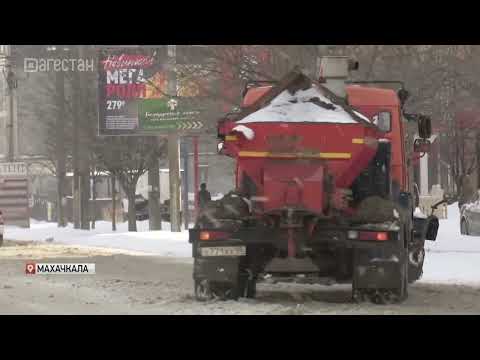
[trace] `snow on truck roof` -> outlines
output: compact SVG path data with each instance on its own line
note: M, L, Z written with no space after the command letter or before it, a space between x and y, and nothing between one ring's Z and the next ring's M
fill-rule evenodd
M273 99L268 105L249 115L237 122L239 124L265 122L296 122L327 123L333 123L354 124L358 123L341 105L335 104L324 96L320 90L313 84L308 90L299 90L292 94L286 89ZM368 118L356 111L356 115L362 118L366 121L371 122Z

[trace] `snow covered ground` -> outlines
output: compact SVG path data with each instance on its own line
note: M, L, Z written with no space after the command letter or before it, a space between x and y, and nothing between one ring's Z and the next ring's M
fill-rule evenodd
M440 227L436 242L426 241L426 254L422 282L435 282L476 285L480 285L480 237L472 236L464 236L460 234L460 215L457 203L448 206L448 219L440 220Z
M127 232L127 223L119 223L117 232L112 232L110 222L97 222L95 231L85 231L73 229L71 224L66 228L57 228L56 223L32 222L31 229L23 229L7 226L5 230L5 238L11 240L48 242L48 238L53 238L53 244L61 244L126 250L155 255L182 258L191 258L191 246L188 242L188 232L173 233L169 231L169 223L163 223L163 231L148 232L148 221L137 222L139 232ZM448 219L440 221L440 228L436 242L426 241L426 253L422 283L437 283L460 284L480 286L480 237L460 235L459 224L459 210L457 204L448 206Z
M96 229L89 231L74 229L71 223L67 228L58 228L56 223L39 222L32 220L31 229L24 229L16 227L6 226L5 233L5 238L10 240L23 241L54 242L54 244L62 244L128 250L138 252L163 256L186 257L191 257L191 247L188 241L188 231L183 231L179 233L170 232L170 224L166 222L162 223L162 231L148 231L148 221L138 221L137 226L138 232L128 232L128 222L117 224L117 232L111 231L111 222L100 221L96 223Z

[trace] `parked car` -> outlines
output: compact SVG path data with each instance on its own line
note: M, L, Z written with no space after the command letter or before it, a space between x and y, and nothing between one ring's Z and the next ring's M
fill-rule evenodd
M0 211L0 248L3 244L4 227L4 225L3 214L1 210Z
M461 234L466 235L480 235L480 194L477 192L470 201L462 205L460 209L460 228Z
M135 200L136 215L136 219L140 221L144 220L149 219L148 202L147 198L146 200L142 195L137 194Z

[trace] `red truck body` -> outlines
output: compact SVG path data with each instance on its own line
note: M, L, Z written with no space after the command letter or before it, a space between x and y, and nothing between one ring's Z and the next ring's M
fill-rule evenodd
M335 189L347 189L376 154L376 138L380 136L374 128L368 128L360 124L339 124L277 123L262 124L252 123L247 126L255 132L254 140L248 140L240 133L232 132L237 135L226 137L225 153L236 158L236 185L239 189L247 175L257 188L255 202L263 211L268 212L282 209L286 207L294 207L299 210L306 210L325 216L326 206L324 185L327 176L333 177ZM224 130L231 132L228 127L232 128L237 124L233 123Z

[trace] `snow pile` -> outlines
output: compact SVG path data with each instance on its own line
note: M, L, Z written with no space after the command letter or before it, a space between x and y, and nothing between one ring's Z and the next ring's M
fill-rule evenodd
M480 212L480 201L476 201L476 202L469 203L464 205L467 210L475 212Z
M241 133L249 140L253 140L255 135L253 130L243 125L238 125L232 129L232 131L236 131Z
M288 90L284 91L271 101L269 105L249 115L236 123L240 124L259 122L303 122L326 123L339 123L354 124L358 122L340 106L333 103L329 100L314 86L307 90L299 90L292 95ZM358 113L358 115L369 121L369 119Z
M100 221L96 223L96 229L90 231L74 229L71 223L67 228L58 228L56 223L39 222L32 220L30 229L19 228L12 226L6 226L5 233L5 238L10 240L48 242L46 241L53 237L53 243L58 244L73 245L126 250L163 256L184 257L191 257L191 244L188 243L188 231L183 231L179 233L169 231L171 227L169 223L162 223L162 231L148 231L149 224L148 220L136 222L139 232L128 232L128 223L118 223L116 232L111 231L111 222Z

